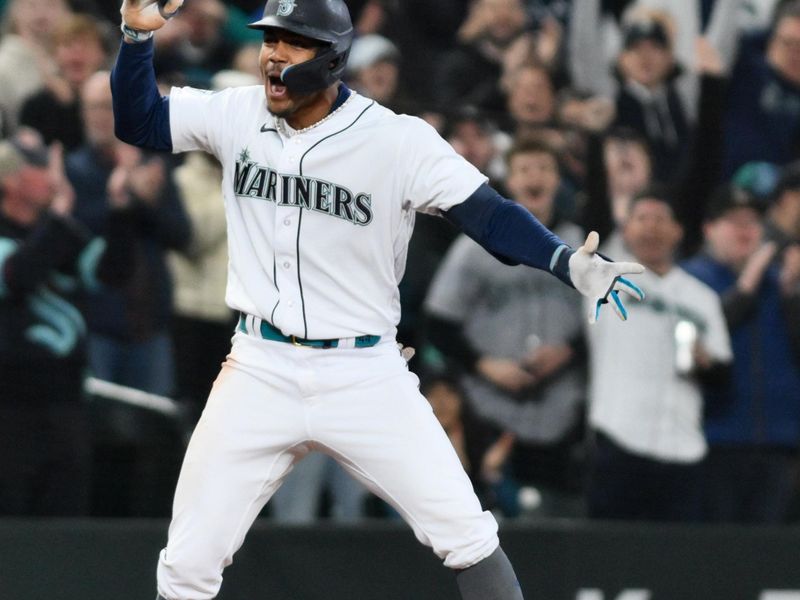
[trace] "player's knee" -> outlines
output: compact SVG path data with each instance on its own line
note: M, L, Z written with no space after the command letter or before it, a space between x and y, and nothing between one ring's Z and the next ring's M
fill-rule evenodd
M446 531L440 531L443 535L434 540L434 550L443 560L446 567L454 569L465 569L479 562L490 555L499 547L498 526L496 521L490 512L484 511L469 518L462 518L456 523L452 523L453 527L448 527Z
M499 539L496 533L475 538L454 547L444 555L444 565L449 568L459 570L473 566L492 554L499 547Z
M166 551L162 551L158 567L158 592L165 598L172 600L195 600L215 598L219 591L222 581L222 573L218 562L214 563L197 556L166 556Z

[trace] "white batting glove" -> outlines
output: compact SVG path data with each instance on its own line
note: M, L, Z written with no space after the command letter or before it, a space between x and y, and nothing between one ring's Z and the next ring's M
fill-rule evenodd
M120 11L123 23L132 29L143 32L154 31L163 27L167 20L176 14L183 4L184 0L124 0Z
M638 300L645 299L642 289L621 275L642 273L645 269L642 265L632 262L611 262L597 254L599 235L594 231L589 233L584 244L569 259L569 276L575 288L582 294L591 299L592 309L588 317L590 323L596 322L603 304L609 303L620 319L627 320L627 312L619 296L619 292L623 292Z

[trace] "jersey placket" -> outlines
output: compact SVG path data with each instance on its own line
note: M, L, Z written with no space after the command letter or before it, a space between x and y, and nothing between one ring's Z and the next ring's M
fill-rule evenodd
M303 303L301 260L302 260L302 208L294 204L286 205L276 201L276 211L274 244L276 265L275 273L277 286L279 291L279 303L275 311L274 324L285 333L309 338L306 325ZM285 140L284 147L278 166L278 173L285 175L299 175L299 167L306 145L298 135ZM290 192L288 196L290 203L297 201ZM281 187L287 184L287 179L283 179Z

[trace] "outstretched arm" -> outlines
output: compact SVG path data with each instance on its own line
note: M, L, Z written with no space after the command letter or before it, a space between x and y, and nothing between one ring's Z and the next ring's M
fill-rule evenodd
M621 291L641 300L645 295L637 286L622 276L629 273L641 273L645 268L636 263L617 263L606 259L597 253L599 237L594 231L590 233L584 245L576 250L571 248L545 227L528 211L519 205L504 198L489 186L484 184L464 202L446 211L445 217L503 262L507 264L523 264L553 273L558 278L593 300L594 311L589 315L589 321L594 322L599 315L600 307L611 300L613 310L625 321L627 313L619 297Z

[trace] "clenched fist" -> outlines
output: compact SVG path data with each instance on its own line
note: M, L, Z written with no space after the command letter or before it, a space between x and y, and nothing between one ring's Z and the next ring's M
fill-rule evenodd
M132 29L140 31L154 31L160 29L172 15L176 13L183 4L183 0L124 0L120 10L123 22Z

